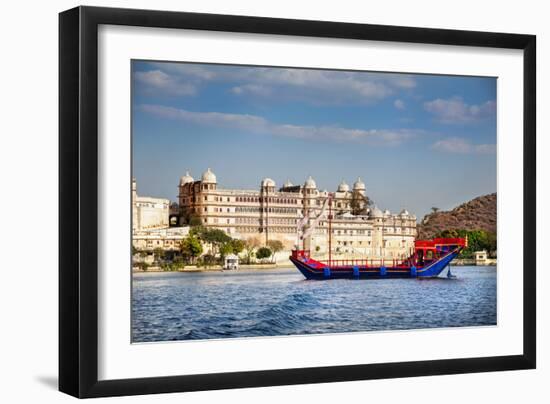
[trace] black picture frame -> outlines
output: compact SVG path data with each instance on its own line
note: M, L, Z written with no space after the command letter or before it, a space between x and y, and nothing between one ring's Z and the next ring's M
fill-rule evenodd
M287 19L93 7L78 7L59 14L59 288L59 390L79 398L284 385L495 371L535 368L536 364L536 155L536 36L529 35L464 31ZM99 24L316 37L395 42L519 49L523 51L524 68L523 109L524 172L523 205L523 351L521 355L322 367L271 370L98 381L98 375L98 92L98 28Z

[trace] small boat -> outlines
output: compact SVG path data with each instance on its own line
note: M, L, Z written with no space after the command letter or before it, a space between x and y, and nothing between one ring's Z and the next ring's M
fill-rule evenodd
M329 209L328 219L329 229L329 257L327 262L322 262L312 258L309 250L295 248L289 258L299 271L308 279L322 280L347 278L348 279L375 279L398 278L415 278L422 279L438 277L441 273L460 253L467 246L468 238L435 238L431 240L416 240L413 253L406 259L355 259L333 260L331 256L331 241L332 199L330 195L327 202ZM314 222L318 221L324 213L324 209ZM448 277L455 278L449 270ZM307 218L301 220L305 222Z

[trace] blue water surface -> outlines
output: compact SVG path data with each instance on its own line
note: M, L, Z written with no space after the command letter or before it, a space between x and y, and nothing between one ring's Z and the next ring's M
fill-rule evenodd
M255 271L230 271L210 273L133 273L132 342L144 342L222 338L356 332L361 331L419 329L426 328L495 325L497 320L496 289L496 267L452 267L457 279L440 278L427 280L406 279L306 281L295 268Z

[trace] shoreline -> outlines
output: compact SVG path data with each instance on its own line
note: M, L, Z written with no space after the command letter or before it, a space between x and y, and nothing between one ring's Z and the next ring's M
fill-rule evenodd
M161 269L160 267L153 267L145 271L141 270L132 269L132 274L137 273L237 273L243 271L251 271L255 272L270 271L294 269L291 263L280 263L278 264L261 264L241 265L238 269L226 270L221 266L204 267L188 266L184 268L171 271ZM497 263L489 263L482 265L478 265L467 263L457 263L450 266L457 267L471 266L474 267L496 267Z
M189 273L212 272L238 272L243 270L250 271L260 271L269 270L286 269L292 267L292 263L289 260L288 263L278 263L260 264L240 265L238 269L230 270L226 270L220 265L205 267L187 266L183 268L171 271L162 269L159 267L152 267L146 271L132 268L132 273L167 273L171 272L178 273Z

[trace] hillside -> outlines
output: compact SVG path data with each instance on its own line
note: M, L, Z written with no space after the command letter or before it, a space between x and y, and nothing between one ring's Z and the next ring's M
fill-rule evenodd
M439 232L445 230L459 229L470 230L483 230L492 233L496 233L496 207L497 197L495 193L475 198L449 211L439 211L426 215L417 227L419 239L432 238Z

